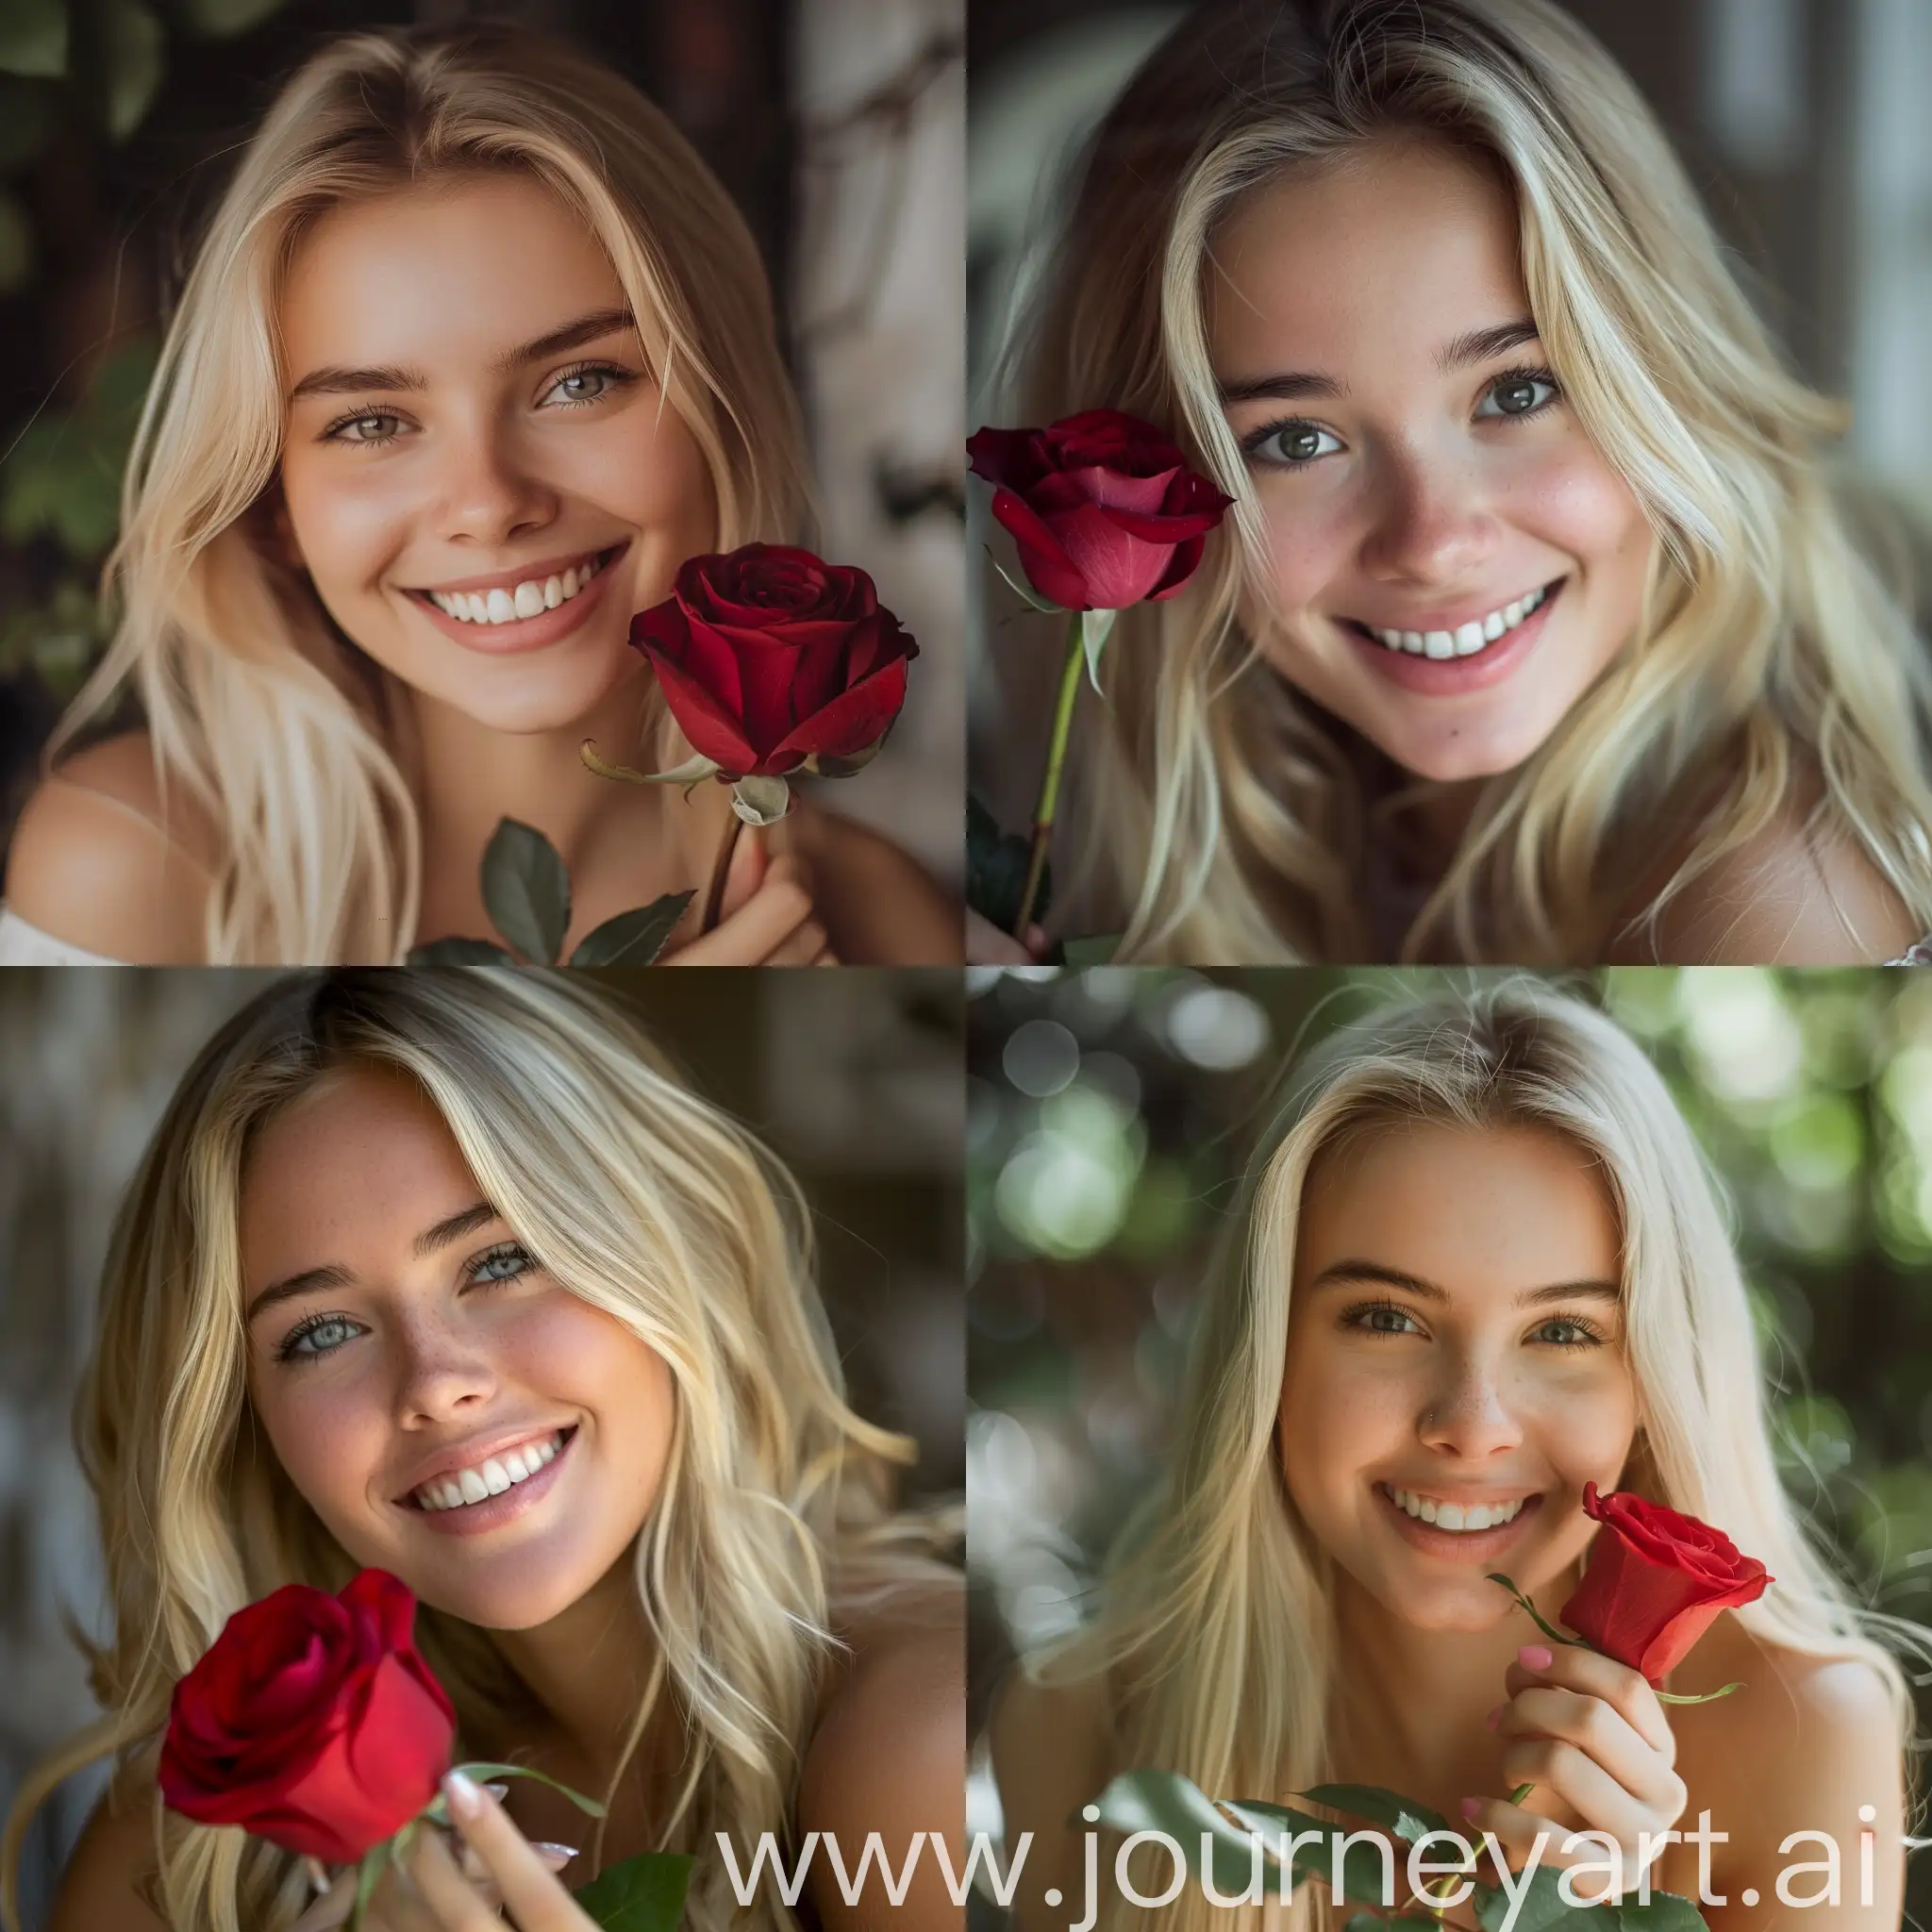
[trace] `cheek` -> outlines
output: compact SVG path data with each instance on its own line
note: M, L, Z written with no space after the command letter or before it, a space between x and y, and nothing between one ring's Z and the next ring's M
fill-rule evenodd
M1354 1492L1362 1468L1388 1458L1392 1447L1413 1432L1419 1391L1394 1364L1367 1362L1347 1351L1317 1346L1291 1348L1284 1386L1277 1440L1290 1492L1307 1519L1320 1521L1324 1500Z
M289 520L302 561L324 591L351 591L366 588L399 548L404 525L401 520L413 497L413 487L403 465L366 465L352 475L334 471L326 463L284 458L283 484Z
M1499 481L1497 500L1501 512L1512 524L1549 547L1572 557L1599 575L1632 576L1641 587L1641 571L1648 553L1649 527L1629 487L1580 434L1564 438L1511 465L1507 477Z
M1263 488L1261 499L1267 550L1258 566L1258 583L1251 579L1239 615L1250 636L1264 636L1269 616L1286 617L1322 602L1324 591L1347 572L1355 549L1344 503L1337 492L1287 485L1274 491Z

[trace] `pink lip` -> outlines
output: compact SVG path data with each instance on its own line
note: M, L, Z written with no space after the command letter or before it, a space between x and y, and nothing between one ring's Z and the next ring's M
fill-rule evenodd
M1494 1561L1515 1540L1541 1507L1541 1494L1529 1497L1517 1516L1508 1523L1483 1532L1448 1532L1411 1517L1396 1504L1380 1482L1373 1486L1377 1498L1398 1530L1412 1546L1426 1555L1462 1561Z
M499 625L468 623L445 613L425 591L409 590L404 593L443 633L469 649L482 655L507 655L544 648L575 630L600 605L628 544L627 539L576 596L527 618ZM536 575L540 566L534 566L507 579L510 584ZM505 580L498 578L495 588L506 588Z
M1534 646L1569 580L1561 578L1538 609L1508 635L1468 658L1437 659L1394 650L1345 625L1341 626L1355 650L1380 675L1406 690L1423 695L1457 695L1485 689L1507 676Z
M603 546L536 561L496 573L456 581L416 588L425 592L434 591L444 593L486 593L492 589L510 591L521 581L543 578L587 563L603 554Z
M437 1532L456 1536L472 1536L486 1533L513 1521L533 1508L553 1489L581 1430L574 1425L555 1457L538 1473L489 1500L453 1509L428 1510L410 1501L400 1506L422 1519L425 1526Z

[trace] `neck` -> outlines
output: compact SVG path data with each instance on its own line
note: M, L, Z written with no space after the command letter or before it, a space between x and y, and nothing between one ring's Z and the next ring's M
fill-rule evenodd
M1486 1726L1488 1711L1507 1699L1506 1674L1523 1645L1549 1642L1519 1608L1486 1631L1428 1630L1410 1624L1338 1570L1336 1588L1337 1647L1331 1727L1336 1770L1349 1780L1388 1783L1418 1799L1458 1783L1465 1793L1483 1787L1463 1781L1472 1764L1500 1757L1501 1745ZM1573 1570L1531 1593L1540 1612L1551 1623L1577 1579Z
M552 1739L567 1783L582 1778L597 1789L576 1786L587 1796L599 1797L616 1770L643 1691L654 1647L631 1575L633 1551L627 1551L594 1588L549 1622L526 1629L492 1631L493 1641L551 1714Z

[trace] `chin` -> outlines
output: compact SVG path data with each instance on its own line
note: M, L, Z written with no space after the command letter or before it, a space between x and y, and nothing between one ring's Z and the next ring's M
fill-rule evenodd
M1549 729L1524 729L1520 719L1501 719L1451 734L1366 733L1385 755L1418 779L1446 784L1488 778L1514 771L1531 758L1550 737Z

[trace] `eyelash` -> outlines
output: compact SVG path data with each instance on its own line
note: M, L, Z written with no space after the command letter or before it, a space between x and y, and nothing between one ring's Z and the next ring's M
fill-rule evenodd
M1365 1334L1388 1336L1407 1332L1388 1328L1374 1328L1359 1318L1378 1312L1394 1314L1411 1322L1416 1321L1412 1311L1391 1301L1384 1300L1359 1304L1346 1310L1341 1319L1342 1325ZM1607 1339L1603 1330L1585 1318L1571 1315L1546 1318L1533 1333L1553 1327L1572 1328L1587 1339L1582 1341L1552 1341L1544 1345L1568 1349L1599 1346Z
M562 384L592 374L609 378L610 387L594 396L567 399L558 407L573 408L588 407L639 379L635 372L611 363L590 362L560 372L550 386L553 391ZM375 437L345 438L340 433L350 426L374 421L401 421L395 411L361 409L341 416L321 432L318 441L341 441L358 447L383 446L396 440L395 433Z
M1283 457L1260 458L1259 451L1270 439L1284 432L1304 427L1320 431L1322 426L1302 417L1285 417L1261 426L1241 440L1243 456L1272 470L1303 471L1324 458L1321 456L1298 458ZM1548 388L1552 394L1528 409L1487 420L1520 422L1540 416L1563 398L1563 391L1548 368L1519 367L1501 372L1485 389L1485 397L1512 383L1535 383Z
M473 1284L480 1280L492 1284L517 1280L537 1266L525 1246L520 1242L508 1241L497 1244L473 1258L466 1266L465 1280ZM274 1360L302 1366L319 1361L341 1349L342 1342L317 1351L298 1352L296 1345L309 1334L334 1323L349 1323L353 1319L337 1313L317 1313L298 1324L275 1349ZM512 1275L484 1276L481 1271L492 1261L514 1257L524 1263Z

